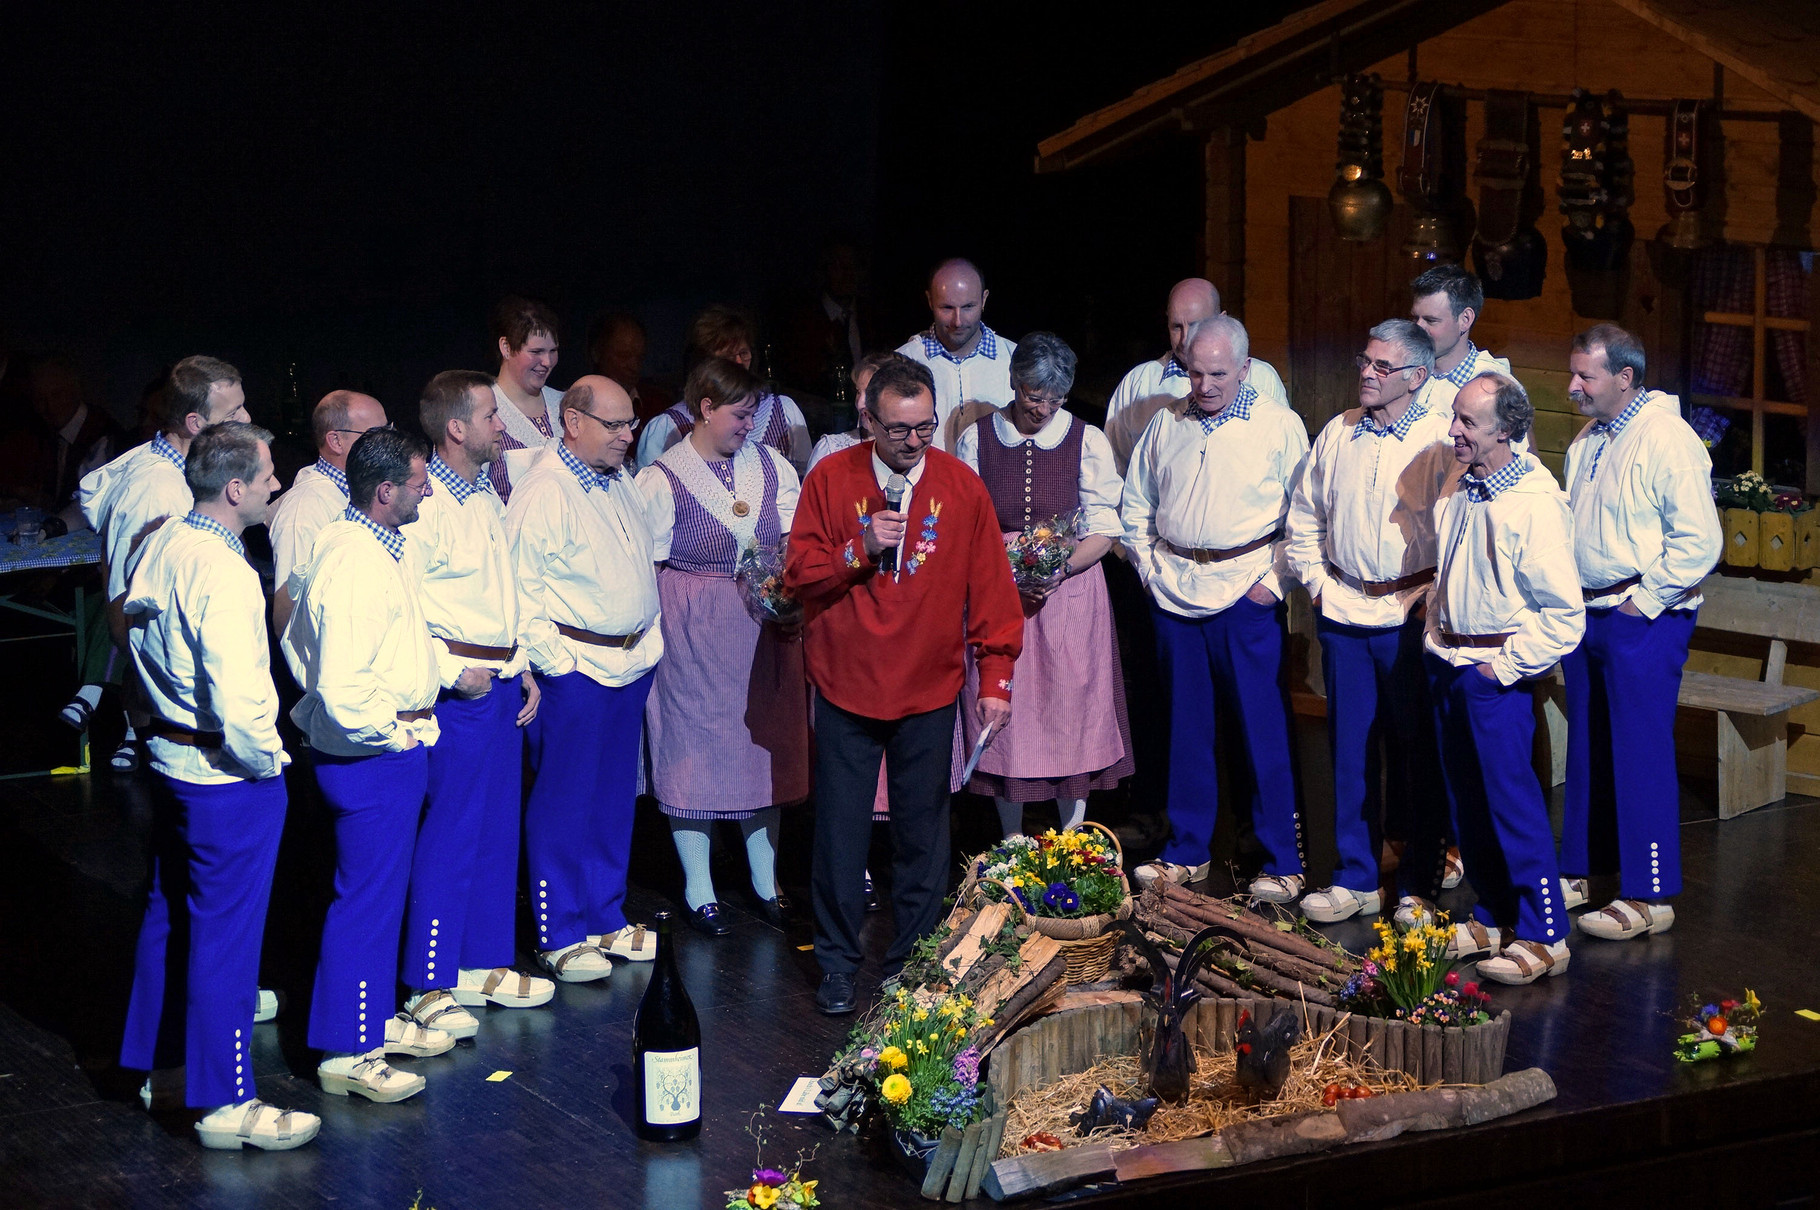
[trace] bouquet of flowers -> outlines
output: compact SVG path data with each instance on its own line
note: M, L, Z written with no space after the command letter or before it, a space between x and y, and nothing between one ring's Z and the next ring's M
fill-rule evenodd
M1692 1062L1749 1052L1755 1048L1762 1005L1754 991L1746 988L1743 1000L1726 999L1700 1006L1687 1021L1692 1031L1677 1038L1676 1057L1679 1061Z
M746 1188L723 1191L727 1200L724 1210L810 1210L821 1205L815 1191L818 1181L803 1179L802 1172L814 1155L815 1147L800 1153L788 1171L767 1167L763 1164L764 1128L759 1121L760 1113L754 1113L747 1131L757 1140L758 1164L752 1171L752 1183Z
M1454 962L1445 957L1449 934L1445 913L1433 918L1421 916L1414 927L1406 929L1381 919L1374 922L1380 943L1369 952L1360 972L1350 977L1338 995L1342 1008L1367 1015L1398 1018L1421 1024L1465 1027L1490 1021L1489 999L1473 981L1462 985Z
M1078 531L1083 519L1082 511L1078 510L1028 525L1019 533L1006 541L1007 553L1015 583L1021 589L1049 584L1060 573L1075 550Z
M1076 830L1058 832L1053 829L1037 837L1011 836L989 850L976 861L975 871L987 899L1001 902L1007 897L1001 883L1033 917L1085 917L1117 912L1127 895L1117 854L1100 834Z
M868 1074L890 1123L897 1129L932 1139L948 1126L960 1129L988 1116L980 1074L981 1055L976 1039L994 1023L981 1015L972 999L956 991L923 987L913 990L901 988L881 1005L877 1018L859 1026L853 1034L854 1060Z
M741 587L748 609L757 620L789 625L801 620L802 605L785 584L783 574L787 553L788 537L773 546L752 545L744 550L737 561L735 575Z

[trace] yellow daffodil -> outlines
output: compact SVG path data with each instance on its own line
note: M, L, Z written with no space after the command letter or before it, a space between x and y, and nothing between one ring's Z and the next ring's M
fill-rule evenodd
M1752 1014L1760 1014L1762 1006L1758 997L1754 991L1747 988L1745 992L1745 997L1744 1001L1745 1005Z
M881 1095L892 1104L901 1105L908 1101L914 1091L909 1080L901 1074L894 1074L886 1078L881 1087Z
M903 1050L893 1045L885 1047L880 1053L879 1061L894 1070L900 1070L908 1065L908 1059Z
M761 1210L768 1210L778 1202L779 1192L775 1187L767 1185L754 1183L747 1192L747 1202Z
M920 1023L928 1018L929 1014L927 1010L919 1007L914 1012L912 1015L913 1020Z

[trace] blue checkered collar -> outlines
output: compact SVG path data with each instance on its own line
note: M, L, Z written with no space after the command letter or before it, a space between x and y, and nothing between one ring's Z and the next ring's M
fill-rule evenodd
M1476 365L1479 348L1467 337L1468 350L1451 372L1438 377L1453 384L1458 388L1462 388L1477 375Z
M472 496L493 490L490 478L483 467L478 473L475 481L471 482L464 479L437 453L433 453L428 465L428 473L447 488L459 506Z
M351 497L351 493L345 472L327 461L319 457L314 464L314 469L337 487L344 497Z
M1462 477L1461 483L1469 498L1477 502L1489 502L1505 491L1515 486L1532 467L1527 457L1519 455L1501 469L1482 479L1467 474Z
M150 444L152 451L169 461L180 471L186 470L186 456L175 448L169 441L165 433L161 432L155 435Z
M1209 434L1229 420L1248 420L1251 413L1251 406L1257 397L1257 391L1246 381L1240 387L1234 398L1216 413L1208 413L1192 402L1184 410L1184 418L1199 422L1205 432Z
M344 512L344 519L353 521L367 529L381 544L396 561L401 559L405 541L404 536L398 531L378 524L364 513L350 505Z
M1597 436L1608 436L1614 440L1647 404L1654 392L1642 390L1636 397L1619 415L1607 421L1595 422L1591 427L1591 434Z
M1178 377L1188 378L1188 373L1176 357L1172 353L1167 356L1162 375L1164 381Z
M1409 405L1397 422L1387 428L1380 425L1372 418L1369 412L1362 409L1361 419L1354 426L1353 436L1354 440L1368 435L1377 436L1393 436L1401 441L1406 438L1416 422L1426 415L1426 405L1418 400Z
M995 361L999 355L996 335L991 328L982 324L980 337L973 350L964 357L957 357L946 348L934 334L933 328L921 334L925 356L931 359L941 357L957 365L975 356L982 356Z
M596 488L607 491L619 476L618 470L603 474L596 471L574 455L565 442L559 441L556 445L561 460L574 473L586 492L590 492Z
M240 557L245 558L245 547L240 537L234 534L214 519L193 510L182 519L186 524L198 530L215 534L221 538Z

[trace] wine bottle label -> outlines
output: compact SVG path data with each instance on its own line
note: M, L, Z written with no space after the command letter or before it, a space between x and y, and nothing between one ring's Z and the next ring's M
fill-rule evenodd
M699 1049L693 1048L674 1052L646 1051L643 1056L645 1116L652 1125L672 1125L693 1121L700 1117L700 1084Z

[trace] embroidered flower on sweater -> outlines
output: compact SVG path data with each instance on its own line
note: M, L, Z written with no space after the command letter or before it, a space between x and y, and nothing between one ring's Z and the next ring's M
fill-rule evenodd
M932 501L930 507L930 513L924 517L920 541L916 544L915 551L905 563L905 569L913 576L937 549L937 526L943 506L939 501Z

